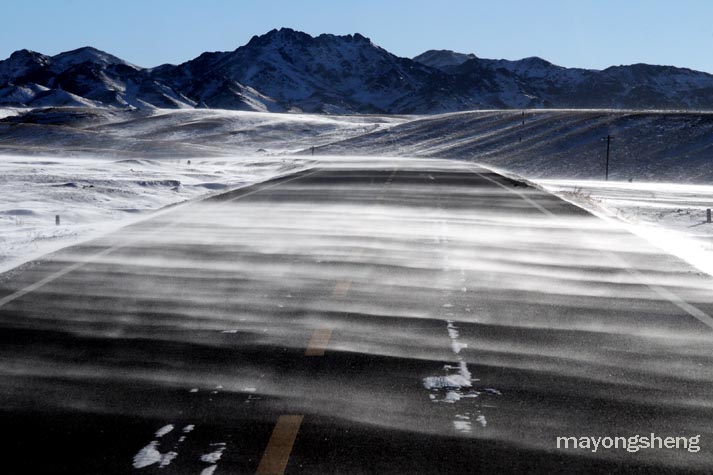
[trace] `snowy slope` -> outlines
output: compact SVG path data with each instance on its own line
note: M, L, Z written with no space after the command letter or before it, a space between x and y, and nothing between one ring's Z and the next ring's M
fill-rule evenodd
M0 154L19 154L42 155L60 153L64 156L95 156L135 158L183 158L263 153L268 154L283 154L325 144L392 126L404 122L406 118L394 116L387 117L369 116L330 116L311 114L281 114L203 109L159 110L124 110L101 108L48 108L6 114L10 117L0 120Z
M522 107L520 93L532 99L528 107L650 109L713 109L713 75L684 68L639 64L611 67L601 71L558 66L538 57L532 57L514 61L486 59L450 51L430 51L417 56L413 60L449 73L467 84L476 84L476 90L470 90L470 96L475 97L484 92L494 92L503 102L493 106L503 108ZM494 78L488 86L477 86L477 78Z
M448 72L452 71L454 67L458 66L469 60L478 58L473 54L468 54L460 53L449 50L429 50L413 58L413 61L438 69Z
M276 114L202 109L137 111L87 107L31 110L0 109L0 272L40 255L92 237L143 218L163 206L263 180L309 166L312 157L289 156L290 152L393 126L406 120L398 117L330 116L298 114ZM54 225L57 213L61 218L60 226Z
M166 85L152 80L145 70L109 54L90 47L86 47L62 53L51 57L30 51L24 50L13 53L6 61L0 61L0 103L12 106L43 107L50 106L87 105L144 108L149 107L192 107L196 104Z
M328 155L375 155L441 157L476 161L502 168L529 178L557 178L598 179L604 176L606 145L605 136L613 135L609 176L612 180L693 183L709 183L713 178L713 168L709 165L713 152L713 113L657 112L599 110L582 111L570 110L529 111L523 116L520 111L489 111L458 113L421 117L394 127L337 142L318 148L316 153Z

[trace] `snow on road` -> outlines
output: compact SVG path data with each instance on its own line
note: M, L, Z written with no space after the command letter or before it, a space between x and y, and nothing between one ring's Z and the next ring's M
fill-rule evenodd
M0 108L0 119L28 113L19 123L0 122L1 149L0 162L0 259L0 273L54 250L113 230L147 216L151 212L167 205L261 181L306 167L311 157L294 157L290 153L379 129L388 128L407 120L401 117L359 116L335 116L312 114L282 114L213 110L157 110L150 112L107 109L50 108L31 110ZM55 224L55 215L60 215L60 225Z
M612 181L577 180L536 180L539 184L549 191L591 211L603 218L619 222L631 232L642 237L663 250L685 260L701 271L713 275L713 223L706 223L706 209L713 208L713 186L664 183L636 183Z
M282 157L240 157L182 160L118 160L75 158L35 158L4 156L0 161L0 235L0 273L39 256L105 233L149 216L151 212L168 205L262 181L306 167L310 161L305 159ZM55 224L55 215L60 215L60 225Z
M163 206L261 180L302 167L311 156L294 157L291 153L317 147L320 160L330 160L324 152L342 156L435 156L488 163L532 179L554 193L609 218L615 218L666 251L682 257L703 271L713 274L713 225L705 224L705 209L713 206L713 186L681 184L706 179L709 168L699 159L674 160L679 150L664 151L660 130L677 137L681 150L706 131L695 128L697 136L684 135L678 128L700 118L667 114L601 111L539 111L528 118L529 134L520 134L520 115L501 111L449 114L428 117L382 116L337 116L310 114L280 114L211 110L158 110L149 114L105 109L41 109L31 113L29 123L2 125L3 153L0 161L0 272L59 248L126 225ZM628 120L638 121L640 134L626 135L633 143L617 142L615 174L635 178L637 182L547 179L556 176L584 178L601 174L601 131L593 126L604 120ZM573 121L590 145L582 146L580 138L557 132L566 121ZM648 176L664 177L679 184L643 183ZM27 111L7 108L0 109L0 119L14 116ZM631 149L641 152L634 161ZM58 213L61 223L54 225Z
M104 109L55 108L34 110L26 121L18 123L4 123L1 130L3 154L0 158L0 267L0 273L52 251L113 230L147 216L149 212L167 205L228 189L255 183L305 166L308 159L286 156L290 153L400 123L404 118L361 116L330 116L310 114L268 114L213 110L134 112ZM0 112L0 119L13 117L29 111L4 107ZM60 215L60 225L55 224L55 215Z

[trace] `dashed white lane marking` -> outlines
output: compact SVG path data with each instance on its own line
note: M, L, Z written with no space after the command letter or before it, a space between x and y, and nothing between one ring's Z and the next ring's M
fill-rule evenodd
M659 285L652 283L637 269L625 260L612 252L602 250L601 252L606 256L623 267L642 284L650 289L664 299L668 301L713 330L713 318L705 312L693 305L687 302L674 293ZM513 190L502 184L470 168L471 172L503 189L512 193L518 196L547 216L555 218L556 215L517 190Z
M284 474L289 458L301 424L303 419L303 415L284 415L279 417L271 435L264 453L256 472L256 475L280 475Z

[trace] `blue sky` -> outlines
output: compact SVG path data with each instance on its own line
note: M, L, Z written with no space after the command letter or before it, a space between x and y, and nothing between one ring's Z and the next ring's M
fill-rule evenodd
M252 1L230 0L125 0L121 1L87 0L5 0L0 8L0 57L5 58L14 50L25 48L52 54L86 45L95 46L142 66L184 62L205 51L232 50L245 43L254 35L285 26L315 34L325 32L339 34L359 32L371 38L373 42L398 55L410 57L431 48L471 52L482 57L515 59L537 55L561 65L594 68L639 62L676 65L713 72L713 0L529 0L472 0L404 1L272 0Z

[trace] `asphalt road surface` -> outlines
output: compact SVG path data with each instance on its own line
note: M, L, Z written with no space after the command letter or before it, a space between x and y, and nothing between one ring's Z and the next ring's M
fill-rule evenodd
M3 276L0 292L0 420L3 429L2 474L257 474L711 473L713 465L713 301L711 280L634 236L543 191L461 162L381 160L335 162L290 176L164 211L114 234L60 252ZM557 437L629 437L653 433L659 438L676 437L676 448L641 448L557 448Z

